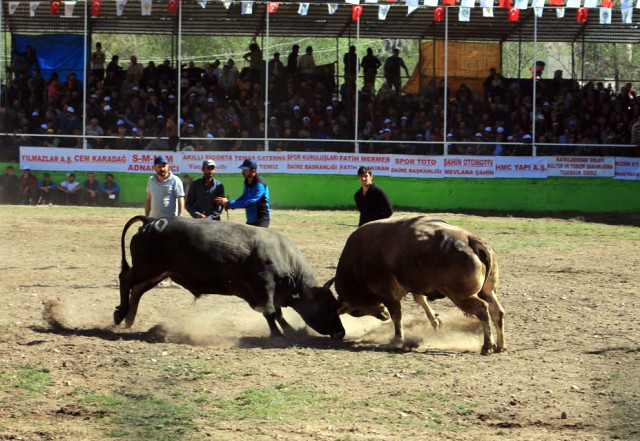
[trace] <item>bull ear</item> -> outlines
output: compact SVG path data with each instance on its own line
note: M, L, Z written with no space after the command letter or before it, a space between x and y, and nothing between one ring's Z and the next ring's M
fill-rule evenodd
M326 291L330 290L331 287L335 280L335 277L334 277L329 280L323 285L323 289Z
M338 315L342 315L349 312L349 311L351 307L349 303L347 302L343 302L338 311L337 310Z

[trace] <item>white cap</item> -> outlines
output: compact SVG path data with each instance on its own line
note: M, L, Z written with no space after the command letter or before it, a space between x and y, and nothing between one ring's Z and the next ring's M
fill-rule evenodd
M39 116L39 113L36 111L35 110L32 114L32 116Z
M293 110L300 110L300 106L297 105L293 107Z
M73 107L69 106L70 107L67 107L66 111L72 113L76 112L75 111Z
M105 101L109 102L111 99L111 97L110 96L106 96L105 98L104 96L104 101Z
M157 119L164 119L164 115L160 114L158 114L157 117Z
M41 127L43 130L47 130L48 128L47 124L42 124Z
M486 126L485 129L486 132L492 132L492 127L490 126Z
M104 110L111 110L111 106L109 105L105 105L104 108Z
M481 137L483 136L482 133L478 132L475 134L475 137Z
M529 134L525 134L523 137L523 139L532 139L532 136Z
M498 127L497 130L498 133L502 133L504 132L504 128L502 127Z

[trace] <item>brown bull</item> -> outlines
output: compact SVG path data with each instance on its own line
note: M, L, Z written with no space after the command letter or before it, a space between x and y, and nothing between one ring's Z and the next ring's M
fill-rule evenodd
M436 330L440 325L440 320L429 306L427 300L447 297L465 313L476 317L483 323L484 343L480 352L484 355L505 350L504 335L504 311L497 299L498 273L497 257L492 247L471 231L420 215L399 217L368 223L356 230L348 239L343 251L333 280L341 303L339 314L347 313L356 317L371 315L382 320L393 319L395 334L392 344L404 345L404 335L402 323L401 299L411 291L416 302L423 307L432 325ZM496 329L497 341L493 339L492 322Z

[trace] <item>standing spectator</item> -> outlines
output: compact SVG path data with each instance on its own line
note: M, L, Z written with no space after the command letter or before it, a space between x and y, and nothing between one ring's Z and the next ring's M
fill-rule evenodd
M30 205L36 204L37 200L37 186L38 182L35 175L31 174L31 170L29 165L25 165L22 167L23 173L19 180L20 188L20 202L25 204Z
M299 79L302 81L313 81L315 74L315 61L313 55L313 50L312 46L308 46L304 55L301 56L298 62L298 66L301 78Z
M270 223L270 214L269 191L268 185L264 180L257 172L258 163L254 160L247 157L239 168L242 170L242 175L245 179L242 197L231 201L224 197L219 197L215 199L216 203L224 206L225 209L245 208L247 224L259 227L268 228Z
M79 182L76 181L76 176L74 173L70 173L67 180L63 182L57 187L59 192L61 193L61 199L65 205L77 205L80 199L80 196L82 192L82 187Z
M355 46L351 45L348 52L344 54L343 60L344 68L344 77L345 83L350 84L355 84L359 68L358 57Z
M277 87L281 86L277 83L283 78L285 71L284 65L280 60L280 52L275 52L272 60L269 61L268 66L268 70L270 77L274 77L272 79L276 81L276 85Z
M374 85L377 74L377 71L381 64L380 60L373 54L372 48L367 48L367 55L362 59L361 66L363 70L364 77L364 81L365 85L368 84Z
M290 78L295 76L297 72L298 63L299 45L293 44L291 53L288 56L286 69L287 73Z
M6 172L0 175L0 202L4 203L8 203L12 204L17 202L19 197L20 187L20 180L15 174L14 168L11 166L7 166Z
M263 58L263 53L259 46L255 41L249 45L249 52L244 54L243 58L247 61L249 61L249 77L250 81L256 82L260 82L262 78Z
M163 156L159 156L154 159L154 167L156 174L150 177L147 185L145 205L145 216L150 216L156 218L165 217L182 216L184 209L184 192L181 180L170 171L167 159Z
M191 185L187 194L186 203L186 209L193 218L202 219L219 220L223 209L222 205L215 202L216 198L224 197L225 193L223 184L214 178L216 165L214 160L205 160L202 164L203 177L194 181Z
M119 196L120 188L118 184L114 180L114 175L111 173L107 173L105 177L106 181L99 187L103 205L112 206L117 202Z
M392 56L387 59L384 65L384 73L389 89L395 88L397 96L400 96L401 92L401 67L408 78L409 73L403 59L399 55L399 49L395 48L392 52Z
M91 171L87 176L87 181L86 179L83 185L84 189L83 193L86 206L87 205L91 205L96 206L98 201L100 184L95 178L95 174Z
M91 73L95 76L96 80L101 81L104 79L105 73L105 69L106 55L102 48L101 42L97 42L95 47L95 51L92 52L90 61L91 67Z
M134 78L139 84L142 82L144 73L144 67L142 63L138 63L137 58L134 54L130 58L130 65L127 71L127 74L133 74Z
M38 205L51 205L53 201L54 194L57 187L56 183L52 181L49 173L45 173L43 176L43 181L37 184L38 191L39 195L38 200Z
M389 199L385 192L380 188L373 184L373 175L370 167L362 166L358 168L358 178L362 188L356 192L354 198L358 209L360 213L360 217L358 225L359 227L369 222L381 219L389 218L393 212Z

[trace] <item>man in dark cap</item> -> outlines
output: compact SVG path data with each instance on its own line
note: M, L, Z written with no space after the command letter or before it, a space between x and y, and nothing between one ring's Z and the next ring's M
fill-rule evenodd
M216 203L222 205L226 209L245 208L247 220L247 224L260 227L268 228L270 221L269 189L266 182L257 172L258 164L254 159L246 158L239 168L242 170L242 175L245 179L243 192L242 196L235 200L229 200L224 197L219 197L215 199Z
M203 177L192 182L187 195L186 202L186 209L193 218L202 219L219 220L223 209L222 204L216 204L215 199L219 197L224 197L225 193L223 184L214 178L216 166L215 161L208 159L202 162Z

